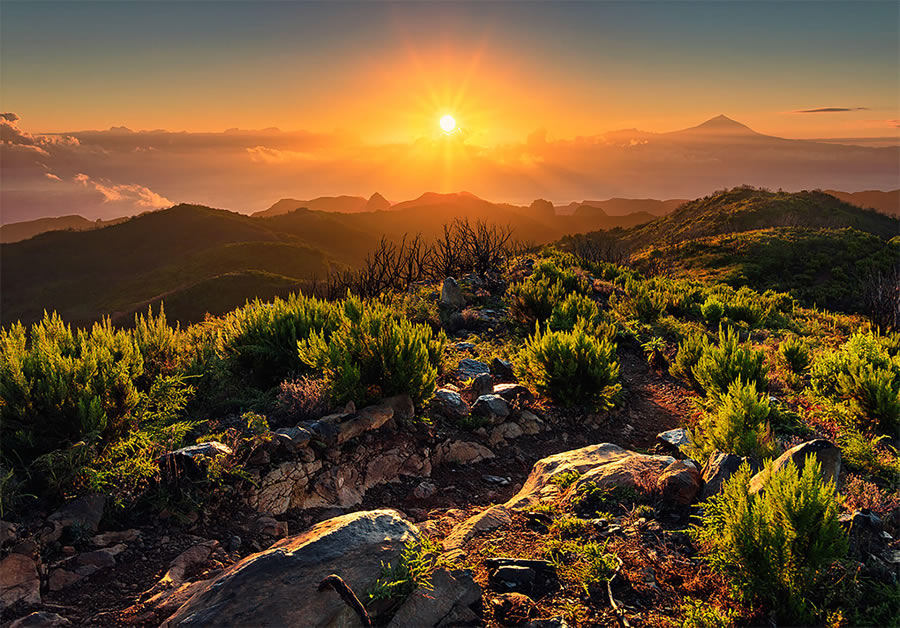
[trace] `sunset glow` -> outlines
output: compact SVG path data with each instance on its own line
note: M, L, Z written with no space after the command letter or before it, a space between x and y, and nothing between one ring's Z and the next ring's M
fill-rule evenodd
M445 115L440 119L439 123L444 132L450 134L456 127L456 122L454 118L450 115Z

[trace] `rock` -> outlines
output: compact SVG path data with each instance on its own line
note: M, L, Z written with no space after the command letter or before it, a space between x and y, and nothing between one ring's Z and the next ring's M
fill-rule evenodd
M491 599L490 604L493 611L494 619L501 624L510 626L519 625L529 620L536 610L534 602L526 595L520 593L512 592L497 595Z
M163 476L171 480L177 480L183 473L192 476L198 474L207 463L209 459L213 459L224 455L232 455L232 450L227 446L217 441L208 441L189 446L165 454L156 460Z
M702 480L701 476L695 465L682 460L674 462L666 467L658 478L657 483L662 499L667 502L682 506L692 505L700 493Z
M502 486L506 486L510 483L510 479L506 477L492 475L488 474L482 475L482 479L490 483L498 484Z
M314 440L318 441L327 447L331 448L337 445L340 432L339 428L333 423L328 421L320 420L319 421L303 422L300 426L311 433Z
M282 538L288 536L288 523L283 521L278 521L272 517L262 516L257 519L254 526L255 531L259 534L276 538Z
M185 581L186 575L189 571L197 570L205 565L214 549L218 547L217 541L213 540L195 545L183 552L172 561L167 571L157 584L146 593L152 596L169 589L177 588Z
M498 423L509 416L510 412L507 402L500 395L489 394L478 397L472 408L472 413L486 418L493 423Z
M18 528L16 524L9 522L0 520L0 547L13 544L18 540Z
M490 372L488 365L480 361L469 358L465 358L460 361L457 371L459 378L463 380L474 379L477 375Z
M459 351L470 351L474 349L476 345L472 343L468 342L459 342L455 344L455 348Z
M485 446L473 442L457 441L452 442L448 440L436 447L434 458L435 464L441 465L450 463L461 464L468 464L482 461L483 460L494 458L493 452Z
M534 435L540 433L544 427L544 422L530 411L526 410L522 410L519 415L518 423L522 428L524 433L528 435Z
M30 557L17 553L11 553L0 562L0 610L19 602L30 605L37 605L41 603L40 588L40 579L38 575L36 562Z
M496 377L501 380L514 380L515 378L514 370L512 364L508 361L498 358L494 358L491 363L491 369Z
M470 415L470 408L467 403L463 400L459 393L445 388L435 391L435 400L439 410L442 414L452 419L461 419Z
M309 463L299 462L286 462L279 465L260 479L257 487L249 493L248 500L257 511L275 514L282 514L297 504L309 485L314 474L322 468L322 462L317 460Z
M412 498L422 500L432 497L437 491L437 487L434 483L427 481L423 481L412 491L411 496Z
M309 431L301 427L287 427L275 430L274 436L278 443L285 448L285 450L291 453L295 453L309 445L312 435Z
M91 539L91 543L97 547L105 547L116 544L133 541L137 539L141 536L141 531L134 529L107 532L96 535Z
M522 385L513 383L502 383L494 386L492 392L509 402L520 400L525 403L529 403L533 401L533 395L529 389Z
M690 446L693 442L688 430L681 428L670 430L657 434L656 438L658 442L669 450L675 452L680 451L682 447Z
M508 509L501 505L494 505L456 525L442 543L444 551L452 551L460 548L479 533L493 530L503 526L511 525L512 520Z
M397 420L409 420L415 417L415 409L413 401L409 395L404 394L382 399L380 404L391 408L393 412L393 418Z
M87 576L61 568L57 568L50 573L48 586L50 591L56 592L68 587L78 582Z
M394 416L394 411L392 406L388 404L381 404L366 407L360 410L356 416L338 424L339 432L337 440L337 444L341 444L365 432L378 429Z
M11 623L8 628L54 628L71 625L70 621L64 617L55 613L44 611L36 611Z
M423 628L449 624L454 625L453 621L446 621L450 616L457 613L461 614L472 613L470 607L481 599L482 590L474 580L472 571L468 569L451 569L442 567L435 570L432 575L432 590L416 589L396 612L389 626L394 628L419 627Z
M476 397L492 393L494 387L492 378L489 373L480 373L474 379L471 388Z
M78 555L75 560L79 565L89 565L97 567L99 569L114 567L116 563L115 554L109 549L100 549L95 551L85 552Z
M318 591L319 585L328 574L338 574L358 596L371 587L381 573L382 565L395 562L403 548L420 540L418 530L395 511L377 510L352 513L322 522L304 533L282 540L267 550L247 557L230 567L191 597L163 626L289 626L320 627L342 625L357 625L358 620L350 609L333 590Z
M102 495L87 495L70 500L47 519L52 522L59 523L63 528L75 526L87 531L96 532L102 518L106 502L106 497Z
M772 465L771 472L775 473L787 464L788 460L792 460L796 466L798 471L802 473L807 457L814 456L819 460L825 481L833 481L836 488L840 473L841 463L840 449L828 440L822 439L814 439L800 444L790 449L777 458ZM768 473L764 470L751 477L749 491L753 495L763 488L768 479Z
M501 443L505 440L518 438L524 434L524 430L517 424L512 422L506 422L495 427L492 431L490 437L490 441L491 445L497 445Z
M513 591L529 593L532 590L536 574L534 570L528 566L516 565L501 565L489 575L493 589L500 591Z
M462 309L466 303L465 298L456 280L451 277L447 277L442 283L440 302L443 306L454 309Z
M870 554L879 555L887 546L883 533L883 525L881 519L868 509L862 509L849 513L844 513L839 516L839 521L848 534L851 555L861 562L866 562Z
M243 542L240 536L234 534L230 539L228 545L228 551L233 552L237 552L241 549Z
M540 460L536 463L520 492L505 504L510 508L521 509L538 501L548 492L558 492L559 488L551 482L552 478L563 473L577 472L581 475L576 484L576 491L591 481L600 487L613 487L620 486L641 490L649 485L656 486L656 479L664 469L675 461L673 457L647 455L629 451L611 443L603 443L556 454Z
M706 499L719 493L727 480L738 470L742 462L741 458L733 454L717 451L712 453L703 468L702 473L702 477L704 484L702 492L702 499Z
M570 626L562 616L555 616L550 618L534 620L523 625L522 628L570 628Z

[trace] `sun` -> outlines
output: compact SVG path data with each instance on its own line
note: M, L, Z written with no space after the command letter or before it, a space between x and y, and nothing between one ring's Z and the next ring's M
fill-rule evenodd
M445 133L451 133L456 127L456 122L452 115L447 114L442 117L439 122L440 126Z

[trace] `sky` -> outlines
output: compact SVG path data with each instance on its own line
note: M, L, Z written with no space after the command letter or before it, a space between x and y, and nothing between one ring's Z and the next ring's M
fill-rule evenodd
M479 187L512 201L519 196L511 186L485 185L465 156L490 152L493 165L509 166L509 148L537 141L574 143L625 128L661 133L693 126L722 113L764 134L794 139L853 138L861 143L897 143L900 117L900 4L893 2L516 2L445 3L155 2L4 2L0 4L0 110L16 116L10 137L26 132L52 157L64 137L86 144L82 131L99 130L111 135L153 130L212 135L232 147L237 128L274 141L236 147L234 160L203 171L198 186L262 164L283 169L288 161L306 184L247 195L188 188L155 160L137 159L133 171L103 156L115 149L99 141L81 155L65 154L65 172L51 171L54 158L44 159L40 178L48 197L32 198L40 187L10 153L13 140L3 137L6 155L3 182L19 196L5 198L2 221L29 214L26 200L38 213L52 211L50 175L93 193L100 215L120 209L77 174L107 186L143 186L167 202L193 198L241 210L284 196L387 191L393 195L413 194L414 190ZM611 184L553 187L550 181L527 190L555 196L615 191ZM128 150L172 151L182 136ZM437 122L449 113L458 122L450 143ZM396 157L394 172L383 164L373 167L379 151ZM348 176L312 177L311 163ZM410 167L423 173L417 181L407 176ZM264 175L266 185L281 182ZM621 192L640 193L639 185Z

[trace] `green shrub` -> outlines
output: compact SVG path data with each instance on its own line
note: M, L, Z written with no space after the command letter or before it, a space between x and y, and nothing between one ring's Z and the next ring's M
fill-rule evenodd
M654 368L663 368L666 364L665 350L666 346L665 340L662 337L656 336L641 344L642 349L649 365Z
M172 375L183 372L187 365L188 355L187 341L179 326L172 327L168 324L163 304L161 303L158 315L154 317L152 308L148 307L147 316L141 315L136 315L133 333L134 340L144 362L144 378L149 382L153 381L156 377Z
M618 561L616 555L606 551L606 542L590 541L585 542L581 539L564 540L553 538L544 545L544 555L556 568L560 579L578 586L583 589L586 594L590 593L590 588L607 582L616 571Z
M550 480L551 483L559 487L563 491L565 491L573 485L580 479L581 475L578 471L574 470L566 471L553 476Z
M809 352L804 342L798 337L792 336L781 342L778 349L778 355L781 362L786 365L790 372L796 375L800 375L809 367L810 361Z
M767 387L766 371L763 352L754 350L749 341L742 344L733 328L724 329L720 327L718 345L706 347L696 365L691 369L696 380L709 396L724 395L733 381L740 379L762 391Z
M579 325L570 332L546 330L543 334L537 325L534 335L529 338L517 361L523 377L534 384L538 391L565 405L591 403L606 407L610 406L621 387L617 382L619 366L615 359L615 346L608 339L600 340L589 332L584 325Z
M709 340L704 332L687 335L679 344L675 358L670 368L670 372L674 375L693 380L693 369L697 364L709 346Z
M433 589L431 579L433 571L439 565L440 545L423 536L421 542L417 544L410 543L407 547L403 549L398 559L392 563L382 564L382 570L380 576L364 597L366 604L377 601L391 600L398 605L419 587L429 590Z
M701 307L701 313L706 322L710 325L717 326L724 315L724 306L721 301L720 301L714 297L708 297Z
M564 303L569 296L574 294L585 295L590 294L591 289L587 281L570 269L561 269L553 260L541 260L535 264L532 274L524 281L511 285L506 293L510 304L509 314L512 319L527 327L533 326L535 322L544 323L552 316L556 307ZM558 316L570 312L572 307L586 307L582 303L569 305L565 312L561 312Z
M811 620L816 608L814 596L832 564L846 554L848 542L838 520L839 509L833 483L824 481L819 462L811 456L806 460L802 473L790 462L776 472L771 474L771 462L767 467L770 477L763 491L751 496L748 488L752 471L746 463L726 482L722 492L704 502L701 523L692 527L691 533L700 546L703 558L732 584L733 593L747 603L760 602L777 612L779 623L799 623Z
M341 322L340 305L300 294L291 294L286 299L276 298L272 303L264 303L257 299L229 313L217 322L217 351L231 377L235 380L265 390L277 386L285 377L303 370L304 364L297 355L297 343L307 339L314 333L322 335L326 340Z
M768 400L761 396L755 385L742 382L739 378L730 384L726 393L716 400L716 408L702 418L695 439L695 447L701 460L716 450L741 456L761 459L776 455L776 448L771 428L768 421L770 406Z
M610 297L610 307L614 309L625 319L635 319L644 323L651 323L657 320L666 310L666 302L665 295L651 286L649 282L628 278L624 286L624 295L620 297L614 294Z
M323 331L313 331L308 339L299 341L295 345L301 360L312 368L322 369L328 378L335 400L342 403L351 400L360 403L382 397L406 393L418 404L434 392L442 352L446 338L442 332L436 337L429 326L411 323L385 304L377 301L364 302L355 297L348 297L343 306L343 315L339 325L328 338Z
M706 601L695 599L690 599L679 607L680 616L679 621L680 628L730 628L735 625L736 613L731 609L721 610L711 605Z
M571 293L553 307L552 312L548 320L548 327L555 331L572 331L580 319L593 329L599 326L603 320L600 309L594 301L588 297L578 293Z
M842 431L838 438L841 450L842 459L846 465L881 479L891 486L896 486L900 480L900 457L894 449L887 444L888 437L884 435L873 438L864 435L853 429L849 428Z

